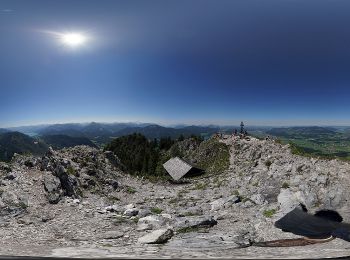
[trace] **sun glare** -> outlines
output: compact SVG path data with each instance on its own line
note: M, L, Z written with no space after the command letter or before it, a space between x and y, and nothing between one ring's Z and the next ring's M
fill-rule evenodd
M73 47L77 47L82 45L86 42L87 38L83 34L77 33L67 33L62 35L61 40L66 46Z

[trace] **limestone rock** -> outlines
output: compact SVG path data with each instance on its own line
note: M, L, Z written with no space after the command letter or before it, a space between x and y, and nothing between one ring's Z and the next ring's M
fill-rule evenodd
M143 230L159 228L163 226L167 223L168 223L166 218L163 217L158 215L150 215L139 219L138 224L138 228L139 230Z
M159 244L166 243L173 235L173 230L169 228L167 229L162 229L156 230L138 239L139 244L140 243L147 244Z
M120 231L109 231L105 232L102 236L102 238L107 239L116 239L120 238L124 236L124 233Z
M130 209L125 210L123 214L126 216L132 217L133 216L137 216L139 211L138 209L134 208Z
M10 180L15 180L13 179L17 178L17 174L14 172L10 172L6 175L5 179Z
M57 204L60 200L63 194L63 192L61 189L61 183L58 177L56 177L50 174L45 174L44 177L44 187L47 193L47 198L50 204Z
M152 215L152 213L150 209L146 208L144 209L140 209L138 213L138 216L141 218L151 215Z
M174 226L178 229L188 228L193 227L211 227L217 224L217 222L214 218L213 216L192 216L190 217L180 217L175 219L175 221Z
M237 196L233 195L226 198L221 198L214 201L210 203L211 205L211 210L213 211L221 209L221 208L233 205L235 203L236 203L240 202L240 198Z

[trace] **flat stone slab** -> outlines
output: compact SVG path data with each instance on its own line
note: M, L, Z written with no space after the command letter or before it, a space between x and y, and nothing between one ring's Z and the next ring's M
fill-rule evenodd
M186 238L181 243L175 239L168 243L163 245L148 245L120 246L104 248L100 247L95 247L91 248L87 247L77 247L59 248L52 250L51 257L68 257L91 258L170 258L199 258L203 259L208 258L239 259L308 259L331 258L336 258L345 257L350 255L348 242L337 240L327 243L300 247L278 248L266 248L258 247L238 248L233 244L221 243L221 244L208 240L204 242L198 237L197 242L193 235L186 247ZM218 241L217 238L213 239Z
M160 244L165 243L174 235L173 230L168 228L169 229L162 229L156 230L138 239L139 244L140 243L147 244Z

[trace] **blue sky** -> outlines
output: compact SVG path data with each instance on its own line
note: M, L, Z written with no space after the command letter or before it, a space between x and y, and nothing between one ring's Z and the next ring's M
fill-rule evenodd
M103 121L129 121L152 122L167 124L177 123L200 124L214 123L223 124L236 124L242 120L254 125L350 125L350 72L350 17L348 13L350 2L346 0L284 0L235 0L167 0L123 0L82 0L38 1L0 0L0 127L41 123ZM88 38L86 45L73 49L63 45L51 32L62 33L69 32L83 32Z

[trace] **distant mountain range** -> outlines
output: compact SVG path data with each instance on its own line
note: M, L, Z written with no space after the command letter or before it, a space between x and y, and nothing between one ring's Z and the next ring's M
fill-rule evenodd
M87 124L58 124L46 126L39 128L31 128L27 127L22 129L23 133L33 135L34 129L37 136L62 135L73 137L81 137L87 138L99 145L108 143L114 138L135 133L140 133L150 139L166 137L177 138L182 135L184 136L197 135L208 136L220 130L220 128L212 126L208 127L202 126L187 126L174 128L172 127L166 127L154 124L121 123L115 123L111 124L94 122ZM17 132L22 128L16 128Z
M192 126L178 125L171 127L160 126L156 124L141 123L93 123L77 123L45 125L18 127L6 129L0 129L0 160L11 158L14 152L19 153L23 153L27 152L35 154L39 154L46 150L47 146L51 146L55 149L60 149L66 147L72 147L78 145L87 145L93 147L109 144L111 140L115 138L135 133L139 133L150 139L159 139L163 137L170 137L174 139L181 136L187 137L193 135L199 135L205 138L217 132L232 133L235 129L239 130L240 126L217 126L213 125L205 126ZM283 139L286 142L292 141L303 147L317 151L322 149L322 154L332 153L336 155L339 151L343 154L350 154L350 127L330 127L308 126L306 127L247 127L249 134L258 137L263 138L268 135ZM336 147L336 149L327 151L321 147Z
M107 124L94 122L87 124L61 124L33 126L19 127L7 129L0 129L0 160L10 160L14 153L30 153L36 155L41 155L45 153L50 145L55 149L61 149L65 147L72 147L78 145L87 145L93 147L100 145L109 143L114 138L136 133L140 133L150 139L166 137L177 138L181 136L199 135L208 136L218 131L219 128L196 126L189 126L178 128L165 127L153 124L121 123ZM21 134L19 131L23 131Z
M93 122L89 123L71 123L63 124L41 125L16 127L5 129L0 129L0 133L11 131L17 131L31 136L56 135L65 135L73 137L86 137L90 139L103 140L109 141L110 138L117 137L134 133L140 133L149 138L154 138L169 137L175 138L181 135L189 135L193 134L198 135L202 135L211 134L220 131L230 133L235 129L239 130L240 126L219 126L215 125L201 126L195 125L191 126L181 125L175 125L171 127L167 127L149 123L102 123ZM350 127L325 127L315 126L293 127L278 127L256 126L247 126L246 129L252 132L258 131L262 133L279 136L286 136L298 134L308 134L312 135L317 134L332 134L335 132L350 132Z

